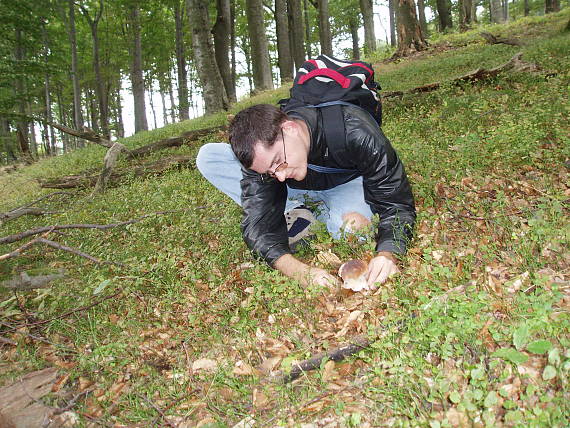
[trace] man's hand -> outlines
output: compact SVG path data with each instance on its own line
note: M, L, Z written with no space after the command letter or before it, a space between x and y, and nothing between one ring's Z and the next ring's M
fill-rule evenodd
M338 284L338 278L328 273L326 270L310 266L300 261L290 254L285 254L274 262L274 267L287 276L296 279L304 286L312 284L329 287L336 287Z
M378 285L383 283L391 276L399 272L399 269L397 265L397 260L391 252L379 252L376 257L372 258L369 263L368 269L367 282L370 288L374 290L378 287Z

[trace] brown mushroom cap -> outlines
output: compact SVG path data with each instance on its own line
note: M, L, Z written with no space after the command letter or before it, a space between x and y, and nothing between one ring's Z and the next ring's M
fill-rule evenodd
M351 279L356 279L361 276L366 274L368 268L366 263L359 259L351 259L340 266L338 274L345 281Z

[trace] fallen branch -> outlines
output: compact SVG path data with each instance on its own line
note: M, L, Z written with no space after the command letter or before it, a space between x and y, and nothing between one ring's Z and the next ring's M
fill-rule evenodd
M39 216L49 214L53 214L56 212L44 211L43 209L32 207L27 208L21 208L4 213L0 213L0 222L4 222L18 218L25 215L32 215Z
M111 148L114 143L104 138L91 129L84 127L83 131L79 131L53 122L46 122L51 126L52 126L65 133L94 143L108 148Z
M117 223L105 224L74 224L60 225L46 226L37 228L0 238L0 245L12 243L26 238L32 236L43 233L60 230L71 229L93 229L104 230L127 225L139 222L151 216L162 215L181 211L162 211L144 215L138 218ZM30 244L30 240L26 245Z
M143 178L153 175L158 175L170 170L174 167L178 168L192 164L194 158L189 156L172 156L138 166L134 168L116 168L107 176L107 183L117 184L132 176L139 178ZM39 179L40 187L45 188L65 189L76 188L86 188L96 186L101 174L94 174L92 175L84 174L82 175L73 175L52 179Z
M104 165L102 170L97 180L93 193L100 193L104 192L113 170L117 161L118 157L122 152L129 153L129 150L123 145L117 142L115 142L107 152L104 158Z
M513 46L521 46L522 44L521 42L515 39L503 38L499 36L496 36L488 32L481 32L480 35L490 44L505 44Z
M88 259L98 264L102 264L102 261L88 254L74 248L63 245L51 240L42 237L38 237L30 241L21 247L9 253L0 256L0 261L6 260L20 256L24 250L34 245L39 244L44 244L57 249L64 251L69 252Z
M522 61L522 53L517 53L508 62L491 69L486 69L480 68L476 70L445 83L450 84L457 85L467 82L488 79L496 76L502 72L513 70L519 72L536 72L541 69L535 64ZM400 97L407 94L430 92L439 89L444 83L435 82L405 91L388 91L382 93L382 98L387 98Z
M64 273L61 271L61 273L44 275L30 276L24 271L9 280L4 281L0 283L0 287L22 291L27 291L35 289L42 288L46 287L51 281L65 277Z

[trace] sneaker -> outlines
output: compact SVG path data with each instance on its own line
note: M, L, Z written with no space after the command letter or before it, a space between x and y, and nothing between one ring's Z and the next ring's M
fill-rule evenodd
M289 245L293 251L299 244L306 243L306 239L313 235L310 229L311 225L315 223L316 219L311 211L303 205L301 205L285 213L285 215L288 233Z

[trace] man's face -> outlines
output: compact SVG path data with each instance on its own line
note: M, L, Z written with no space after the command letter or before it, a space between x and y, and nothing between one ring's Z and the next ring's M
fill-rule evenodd
M307 159L308 151L305 144L303 143L301 135L292 128L285 128L279 135L276 141L271 147L267 147L260 143L255 146L253 163L250 169L261 174L268 174L274 177L281 182L287 179L293 179L297 181L301 181L305 178L307 171Z

